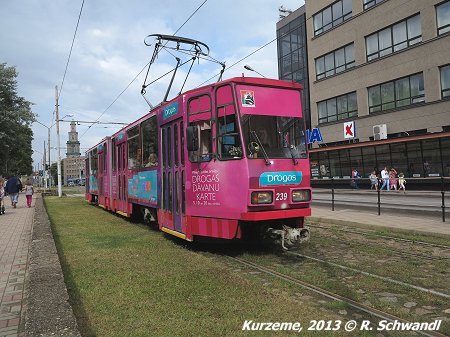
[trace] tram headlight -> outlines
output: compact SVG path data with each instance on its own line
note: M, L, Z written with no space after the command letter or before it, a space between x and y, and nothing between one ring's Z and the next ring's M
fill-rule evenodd
M251 203L254 204L272 204L273 200L273 192L269 191L253 191L251 195Z
M295 202L306 202L311 200L311 194L309 189L305 189L303 190L296 190L292 191L292 201Z

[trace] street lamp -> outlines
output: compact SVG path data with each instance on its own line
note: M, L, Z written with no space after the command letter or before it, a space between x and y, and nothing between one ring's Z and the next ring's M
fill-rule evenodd
M60 143L60 139L59 120L60 122L59 113L59 103L58 86L55 86L55 94L56 102L55 106L56 118L57 143L57 151L58 157L57 164L58 186L58 196L62 198L62 194L61 167ZM62 119L66 117L73 117L73 115L65 115Z
M247 70L254 72L258 74L264 78L265 78L267 77L255 70L251 67L248 65L246 65L243 67Z
M55 121L55 122L49 126L48 126L42 123L37 120L35 120L35 122L46 128L47 128L48 132L47 150L48 154L48 166L50 169L51 157L50 150L53 149L58 149L54 147L52 148L50 144L50 132L51 128L59 121ZM73 117L73 114L68 114L70 115L66 115L62 118L69 117ZM51 183L50 186L48 187L51 187Z

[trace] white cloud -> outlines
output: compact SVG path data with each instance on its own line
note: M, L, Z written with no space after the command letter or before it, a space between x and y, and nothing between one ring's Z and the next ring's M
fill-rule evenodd
M146 47L143 42L147 35L157 33L172 35L203 1L167 0L163 2L136 0L120 0L116 1L99 0L85 2L60 101L60 115L75 114L74 119L94 121L101 116L100 121L131 122L147 112L148 108L140 93L146 69L130 86L110 108L107 108L142 69L150 59L154 47ZM55 106L55 84L60 86L80 9L81 1L24 0L20 1L3 1L2 12L7 13L0 22L0 61L17 67L19 94L35 104L32 110L39 114L39 121L48 126L52 125ZM304 1L286 0L281 3L274 0L248 0L244 2L236 0L208 0L177 34L204 42L210 47L212 56L230 66L266 43L275 38L279 5L295 11ZM244 72L248 76L260 76L243 69L244 64L249 64L256 70L268 77L277 77L276 41L225 72L224 78L239 76ZM221 66L202 61L194 66L184 90L192 89L221 71ZM119 130L120 126L93 125L80 140L82 149L90 147L107 135ZM154 104L160 103L171 76L167 76L147 89L147 97ZM175 63L173 56L162 53L151 70L152 79L170 70ZM33 148L42 152L43 142L47 140L47 129L35 123ZM171 92L172 97L179 91L188 70L186 66L179 70ZM61 145L65 146L69 124L61 122ZM77 126L80 137L88 128L85 123ZM51 128L52 146L56 144L55 126ZM40 162L42 155L36 152L33 157L36 162ZM52 158L56 159L56 153L52 150Z

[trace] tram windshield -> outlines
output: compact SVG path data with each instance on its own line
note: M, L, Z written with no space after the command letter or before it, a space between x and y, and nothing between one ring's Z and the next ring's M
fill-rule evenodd
M247 157L252 159L259 158L274 158L272 159L287 158L298 159L307 158L307 154L303 119L291 117L273 116L244 114L241 116L242 130L247 152Z

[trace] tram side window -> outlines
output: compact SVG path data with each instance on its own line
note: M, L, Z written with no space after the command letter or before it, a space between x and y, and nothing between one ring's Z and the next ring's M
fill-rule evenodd
M222 116L218 118L218 154L220 159L235 159L242 158L242 149L240 140L240 136L236 119L232 105L233 114L226 113L226 107L224 107L219 109L219 116L222 115Z
M145 121L141 124L142 139L143 163L143 167L154 167L158 166L158 145L157 141L158 137L157 132L157 125L156 116L154 116L149 119Z
M116 144L116 140L114 137L112 140L111 154L112 158L112 163L111 161L112 167L112 171L115 171L116 169L116 150L117 152Z
M97 174L98 166L98 156L97 149L95 149L91 152L90 153L90 174L93 175Z
M106 172L107 170L108 156L107 149L107 145L106 142L103 146L103 151L104 149L103 156L103 171Z
M141 162L141 151L139 147L139 130L138 126L135 127L127 131L128 155L128 169L131 169L139 167Z
M217 117L218 124L217 125L217 149L218 155L221 160L236 159L242 158L243 153L240 139L240 135L236 116L232 91L230 84L217 89L216 95Z
M212 158L212 139L211 106L211 100L209 95L201 95L203 96L196 97L190 100L188 104L189 118L189 126L195 126L198 133L199 147L197 151L189 151L189 160L192 162L199 162L210 161Z

